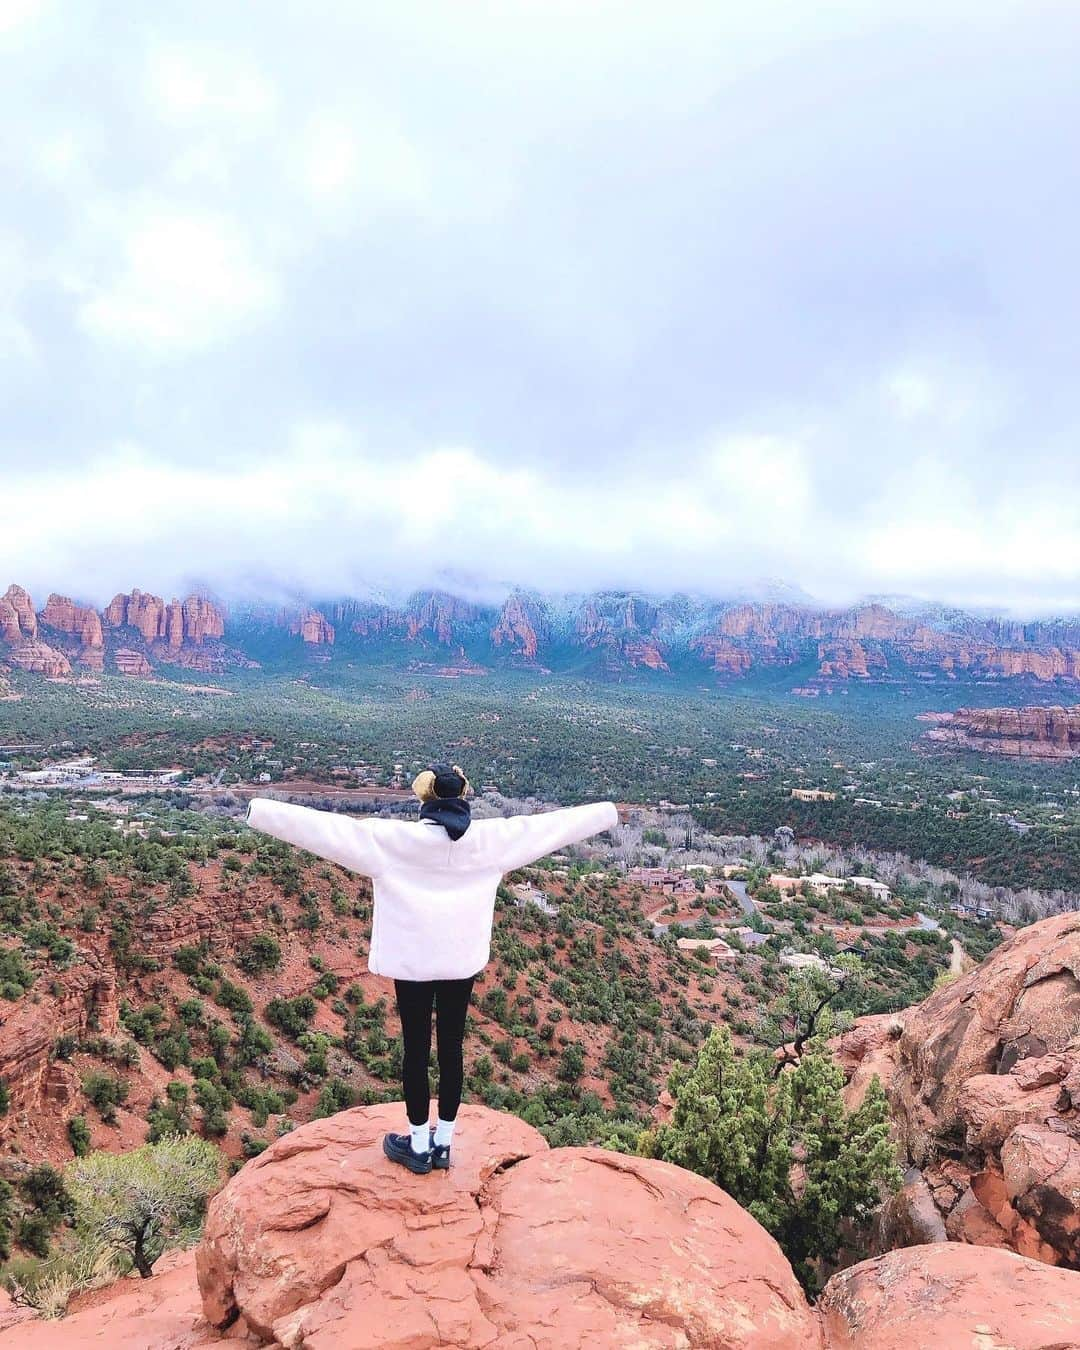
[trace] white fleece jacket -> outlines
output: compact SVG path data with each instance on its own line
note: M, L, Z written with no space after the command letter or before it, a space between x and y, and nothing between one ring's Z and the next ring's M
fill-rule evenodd
M374 910L368 967L372 973L407 980L459 979L478 973L488 962L496 889L503 874L616 824L619 816L613 802L603 802L530 815L473 820L462 838L452 842L442 825L433 822L354 817L264 798L251 799L245 821L253 827L373 879Z

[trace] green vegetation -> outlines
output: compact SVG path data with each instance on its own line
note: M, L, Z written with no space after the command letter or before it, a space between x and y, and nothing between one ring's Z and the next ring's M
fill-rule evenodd
M641 1151L697 1172L720 1185L776 1237L803 1284L812 1291L843 1251L854 1251L882 1197L901 1182L894 1148L888 1138L887 1105L876 1078L860 1107L848 1112L842 1098L843 1074L820 1045L807 1050L790 1070L779 1071L775 1059L761 1051L738 1055L727 1027L713 1029L691 1068L675 1069L668 1083L676 1104L670 1121L642 1137ZM801 1175L796 1184L792 1173L797 1161Z
M97 1152L74 1161L67 1169L66 1181L75 1203L76 1226L85 1238L123 1253L143 1278L150 1276L154 1264L168 1246L181 1244L197 1235L207 1200L220 1178L222 1163L216 1147L192 1135L170 1135L124 1154Z

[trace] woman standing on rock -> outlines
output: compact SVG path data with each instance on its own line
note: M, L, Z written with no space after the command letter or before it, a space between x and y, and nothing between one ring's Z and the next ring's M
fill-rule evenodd
M418 821L359 818L259 797L251 800L245 821L253 827L373 879L374 908L368 970L393 979L403 1038L403 1088L409 1128L406 1134L387 1133L382 1144L388 1157L419 1174L449 1166L449 1152L462 1089L465 1020L474 981L489 959L496 890L503 874L617 824L617 806L606 802L506 818L471 820L468 779L457 765L436 764L418 774L411 787L421 803ZM429 1128L429 1060L434 1010L440 1083L437 1124Z

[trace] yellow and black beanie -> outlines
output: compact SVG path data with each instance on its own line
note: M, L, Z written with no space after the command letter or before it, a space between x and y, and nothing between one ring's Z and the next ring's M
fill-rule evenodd
M424 803L442 799L464 798L472 789L460 766L440 763L429 766L420 772L411 783L412 790L419 800Z

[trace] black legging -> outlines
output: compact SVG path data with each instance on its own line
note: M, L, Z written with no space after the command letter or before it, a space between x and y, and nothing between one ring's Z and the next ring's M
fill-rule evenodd
M455 1119L461 1099L463 1080L463 1041L467 1011L475 976L455 980L417 981L395 980L395 991L403 1038L403 1086L408 1118L411 1124L420 1125L428 1122L430 1102L428 1064L430 1056L433 1006L435 1011L439 1086L438 1117L449 1122Z

